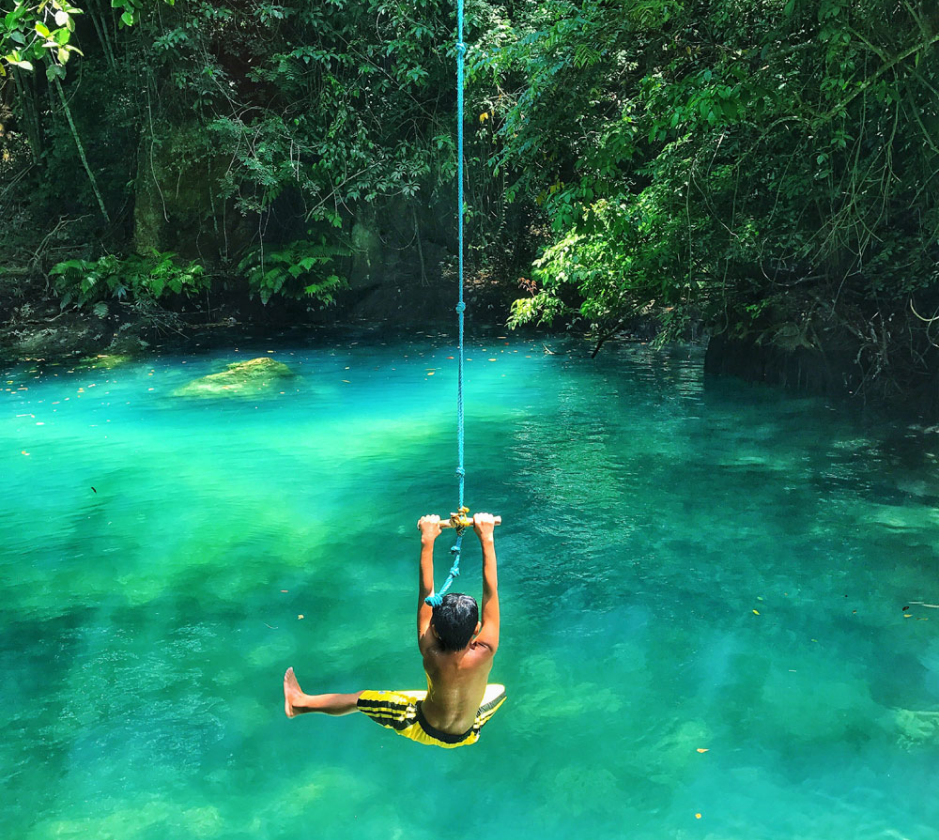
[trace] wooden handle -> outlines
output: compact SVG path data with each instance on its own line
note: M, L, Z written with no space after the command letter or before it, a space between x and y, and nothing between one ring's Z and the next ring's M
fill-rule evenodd
M451 518L446 520L441 520L441 528L449 528L456 527L453 520L457 518L457 514L451 514ZM466 518L464 527L472 527L474 523L474 517ZM494 525L501 525L502 521L502 516L494 516Z
M441 528L453 528L460 524L458 514L452 513L449 519L441 519L440 524ZM473 518L464 518L463 523L463 527L473 527L474 522ZM494 516L494 525L501 525L502 521L502 516ZM418 528L420 528L420 523L418 523Z

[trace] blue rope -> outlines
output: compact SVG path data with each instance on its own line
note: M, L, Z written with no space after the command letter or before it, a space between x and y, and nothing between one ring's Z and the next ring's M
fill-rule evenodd
M464 136L463 124L464 106L464 59L467 45L463 42L464 12L463 0L457 0L457 112L458 202L459 296L456 308L458 319L458 377L457 410L458 464L456 471L458 482L458 511L461 516L464 505L465 478L464 457L464 314L466 307L464 300L464 164L463 158ZM434 607L439 606L456 577L460 575L460 559L462 547L463 529L459 527L455 543L451 550L453 562L447 578L440 590L426 598L425 602Z

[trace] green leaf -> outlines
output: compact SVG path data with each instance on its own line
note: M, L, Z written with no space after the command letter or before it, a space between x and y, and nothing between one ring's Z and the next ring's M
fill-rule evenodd
M87 270L93 264L79 259L64 261L57 264L50 270L50 276L63 275L71 271L80 271Z

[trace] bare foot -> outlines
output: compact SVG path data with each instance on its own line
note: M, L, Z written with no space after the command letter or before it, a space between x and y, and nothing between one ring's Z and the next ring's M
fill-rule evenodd
M303 693L296 678L293 667L289 667L285 673L284 678L285 712L286 716L290 718L294 717L297 713L293 703L302 697Z

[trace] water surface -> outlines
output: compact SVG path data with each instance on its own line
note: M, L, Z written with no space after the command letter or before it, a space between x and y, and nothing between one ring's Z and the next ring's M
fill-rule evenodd
M283 718L280 680L291 664L307 692L424 686L414 638L419 514L451 511L455 496L455 376L451 338L429 334L393 340L365 334L358 340L303 345L284 339L190 355L161 356L109 371L26 366L5 372L0 393L0 670L0 836L7 838L491 838L898 838L939 839L939 608L936 550L939 528L938 438L888 422L864 420L841 408L732 381L704 382L699 350L611 347L593 361L582 345L489 336L472 344L467 365L467 494L472 507L501 513L506 524L497 531L504 635L492 678L507 685L510 697L473 748L445 751L411 744L360 716ZM231 361L270 354L299 375L265 398L221 401L173 398L172 390ZM460 589L480 594L479 548L465 554ZM448 566L447 537L442 537L437 580Z

